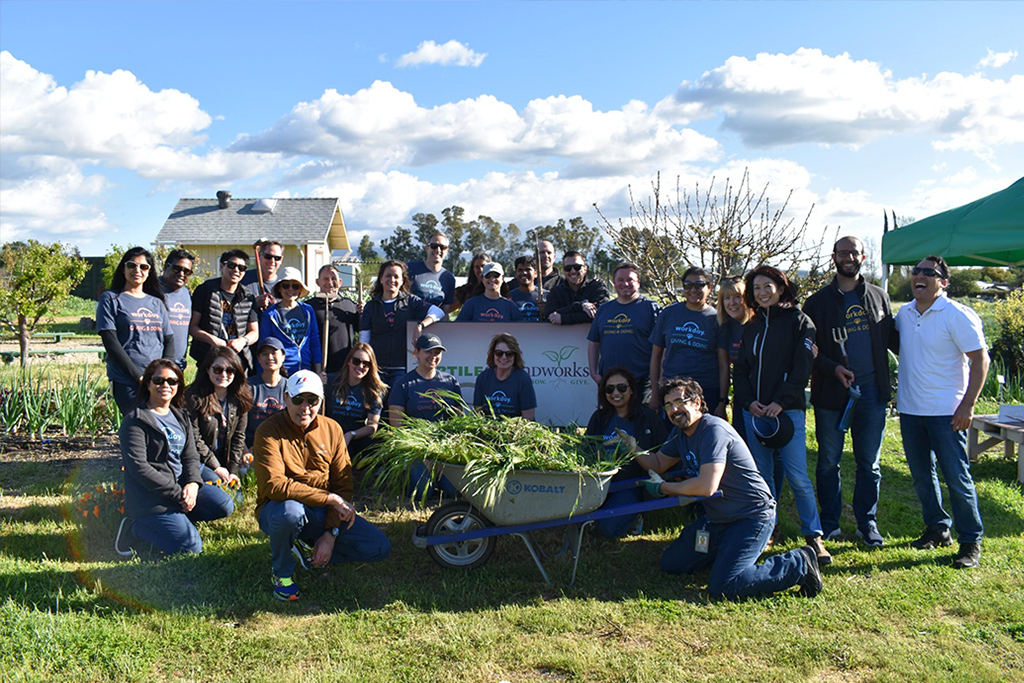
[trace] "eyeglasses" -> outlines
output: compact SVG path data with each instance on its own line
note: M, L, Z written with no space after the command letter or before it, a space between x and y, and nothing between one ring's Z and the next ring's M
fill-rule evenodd
M247 269L247 265L243 263L231 262L225 262L221 265L229 270L236 270L239 272L244 273Z
M512 358L516 357L516 352L509 350L505 350L495 349L494 354L495 358L501 357Z
M301 291L302 287L301 283L293 282L284 282L279 285L279 288L283 290L296 290Z
M372 363L368 360L364 360L353 357L350 362L353 366L357 367L370 368Z
M684 281L682 284L683 289L687 290L695 288L698 289L702 289L708 285L708 283L701 281Z
M174 272L185 277L189 277L193 274L193 270L179 265L174 265L170 267Z
M269 254L264 252L260 252L260 255L263 259L271 261L278 262L282 261L283 257L282 255L277 255Z
M609 384L605 386L604 390L605 394L610 395L617 391L621 394L625 394L630 388L627 383L618 383L616 384Z
M169 386L174 387L179 384L179 379L173 376L169 377L157 376L153 376L151 379L151 383L156 386L161 386L165 384Z
M928 277L943 277L942 273L934 268L924 267L914 267L911 272L915 276L920 275L924 275Z
M138 270L144 273L150 271L150 265L146 263L138 263L133 261L125 262L126 267L132 270Z
M501 276L501 274L497 272L489 272L488 274L484 275L484 279L499 279Z
M681 410L685 408L693 399L691 398L678 398L671 401L666 401L664 404L666 411L670 408Z
M859 258L862 254L862 252L855 250L838 250L834 253L840 258Z
M235 370L228 366L211 366L210 370L217 375L223 375L232 376L235 374Z
M437 243L429 243L429 248L436 250L444 251L449 249L448 245Z
M577 272L582 270L585 266L585 264L571 264L562 266L565 272Z
M316 407L321 400L319 396L312 394L299 394L301 395L291 397L292 404L296 406L302 406L303 404L307 404L312 407Z

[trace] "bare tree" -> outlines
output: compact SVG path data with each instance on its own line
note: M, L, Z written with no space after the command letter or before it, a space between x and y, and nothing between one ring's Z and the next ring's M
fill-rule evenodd
M716 192L714 176L703 191L698 182L692 195L682 188L678 176L674 197L663 196L659 173L651 185L651 195L639 201L630 186L630 216L613 223L594 205L602 221L602 229L610 236L617 252L640 267L644 281L658 293L673 301L683 273L690 265L699 266L718 276L741 274L762 263L769 263L786 271L795 278L802 267L807 274L799 278L808 287L808 279L818 282L830 271L827 257L822 258L823 237L817 243L807 241L807 230L813 205L802 220L787 215L788 205L793 193L792 189L779 207L774 206L769 195L769 182L756 192L751 186L749 172L746 168L739 182L734 185L727 177L721 192Z

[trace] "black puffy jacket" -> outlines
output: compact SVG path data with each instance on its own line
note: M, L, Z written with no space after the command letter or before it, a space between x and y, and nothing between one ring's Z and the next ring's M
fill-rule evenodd
M815 327L810 318L802 312L798 306L784 307L777 305L768 309L758 308L756 315L744 326L741 345L734 373L736 405L746 409L755 399L766 405L775 401L785 410L806 410L805 390L812 370L813 360L811 348L815 340Z

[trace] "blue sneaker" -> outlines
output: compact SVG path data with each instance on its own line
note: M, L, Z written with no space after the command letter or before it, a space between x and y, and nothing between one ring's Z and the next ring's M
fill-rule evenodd
M297 601L299 598L299 591L292 578L288 577L280 578L274 575L273 580L273 593L275 597L283 601Z
M875 522L870 522L857 530L857 534L868 547L882 547L884 544L884 539L880 533Z
M313 547L301 539L297 539L292 546L292 552L303 569L309 571L313 569L313 555L314 551Z

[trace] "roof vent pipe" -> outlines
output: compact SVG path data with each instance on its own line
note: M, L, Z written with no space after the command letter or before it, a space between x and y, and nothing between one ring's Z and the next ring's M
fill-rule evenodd
M225 209L229 208L229 201L232 195L231 191L218 191L216 194L218 200L218 204L220 209Z

